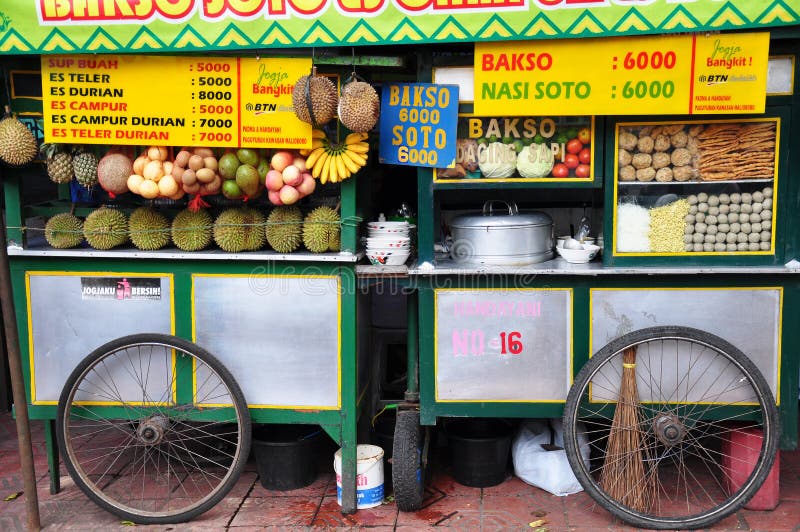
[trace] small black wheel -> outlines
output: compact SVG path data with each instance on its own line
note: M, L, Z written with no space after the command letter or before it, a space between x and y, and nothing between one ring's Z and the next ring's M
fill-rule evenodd
M597 503L627 523L646 529L705 528L738 510L758 491L769 473L775 457L779 435L778 412L770 388L756 366L737 348L715 335L688 327L660 326L628 333L604 346L578 373L568 395L564 412L565 447L571 467L584 489ZM588 459L578 451L581 446L590 451ZM747 466L746 456L758 457Z
M79 364L68 378L60 396L57 415L57 435L60 451L70 475L83 492L99 505L122 519L142 524L167 524L187 521L207 511L221 500L237 481L248 457L251 439L250 415L242 392L230 373L215 357L193 343L172 336L159 334L138 334L114 340L96 349Z
M393 444L392 478L395 501L399 510L406 512L412 512L421 508L424 494L426 440L428 431L423 431L420 425L419 414L418 410L402 410L397 413Z

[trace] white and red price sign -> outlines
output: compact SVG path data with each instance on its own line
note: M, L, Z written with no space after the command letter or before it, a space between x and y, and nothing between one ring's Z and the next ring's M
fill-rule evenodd
M764 113L769 45L769 33L734 33L711 35L673 35L541 41L475 43L475 113L482 115L511 116L547 114L552 115L639 115Z

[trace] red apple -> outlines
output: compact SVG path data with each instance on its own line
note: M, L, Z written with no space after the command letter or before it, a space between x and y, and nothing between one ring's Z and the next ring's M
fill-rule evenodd
M288 166L283 170L282 175L282 179L284 184L289 185L295 187L302 183L303 178L300 169L292 164Z
M302 157L295 157L292 164L295 166L302 172L306 171L307 167L306 166L306 159Z
M280 198L280 195L278 191L274 191L270 190L269 192L268 190L268 198L270 202L274 205L279 206L284 204Z
M288 185L284 185L279 192L279 196L282 203L286 205L291 205L297 202L300 198L300 194L296 188L292 186Z
M284 185L283 178L281 172L274 170L270 170L267 174L265 180L265 185L268 190L278 192Z
M279 151L274 154L271 160L271 167L281 173L287 166L291 165L294 159L294 155L289 151Z
M302 197L306 196L312 193L315 189L316 181L311 174L307 173L302 173L302 181L296 188L300 193Z

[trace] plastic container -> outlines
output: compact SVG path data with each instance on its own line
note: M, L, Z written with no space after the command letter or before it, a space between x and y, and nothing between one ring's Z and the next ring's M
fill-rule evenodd
M508 463L513 431L510 423L497 419L465 419L448 422L446 430L452 457L452 474L454 479L461 484L472 487L489 487L502 483L506 478Z
M268 425L253 435L253 452L255 456L261 485L266 489L284 491L302 488L314 482L318 472L314 457L322 431L317 425Z
M760 429L747 428L729 431L722 441L722 466L726 473L724 476L729 493L739 489L751 473L757 461L763 438L763 433ZM779 492L780 451L778 451L770 472L761 487L752 498L744 505L745 509L762 511L775 509L779 502Z
M356 485L357 509L371 508L380 505L384 498L384 482L383 459L384 453L382 448L374 445L360 444L357 448L357 470ZM342 481L341 477L342 465L341 448L334 454L334 470L336 474L337 494L337 503L342 506Z

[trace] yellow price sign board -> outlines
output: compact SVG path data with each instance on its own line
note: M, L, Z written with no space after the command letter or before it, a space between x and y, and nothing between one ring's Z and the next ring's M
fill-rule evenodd
M726 34L697 37L695 43L695 70L691 113L704 114L764 113L765 108L766 82L768 66L769 33L756 34Z
M765 104L769 33L702 36L687 35L626 37L613 39L476 43L474 64L475 94L474 109L477 114L494 115L599 115L632 114L639 115L750 112L763 112ZM706 106L702 110L695 107L695 96L705 96L708 75L720 75L714 69L730 68L735 63L742 71L726 80L727 87L714 87L713 94L725 94L739 102L736 110ZM710 58L714 67L703 71Z
M300 148L311 146L311 126L297 119L292 111L291 94L295 80L310 71L310 59L284 59L226 58L122 55L86 56L42 56L42 74L45 141L54 143L188 146L273 147Z

